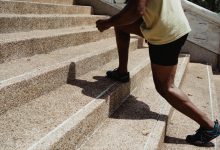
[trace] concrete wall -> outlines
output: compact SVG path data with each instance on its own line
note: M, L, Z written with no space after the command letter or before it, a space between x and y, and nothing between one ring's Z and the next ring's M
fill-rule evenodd
M94 10L94 14L101 15L107 15L111 16L119 12L121 8L113 4L106 2L108 1L102 0L75 0L76 2L76 4L81 5L85 5L92 6Z
M220 66L220 62L219 58L220 54L220 17L219 15L201 7L190 2L186 0L182 0L182 4L186 15L189 21L190 25L192 29L191 33L189 34L188 41L183 48L183 52L187 52L191 54L191 61L196 62L208 63L213 65L213 69Z

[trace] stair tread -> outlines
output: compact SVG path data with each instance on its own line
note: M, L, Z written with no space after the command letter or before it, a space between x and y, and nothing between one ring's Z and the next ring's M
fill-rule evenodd
M61 4L62 5L63 4L68 5L72 5L73 3L73 1L71 0L68 1L64 0L60 2L60 0L52 0L54 1L48 0L31 0L31 2L35 3L39 3L42 4L40 3L45 4ZM13 0L13 1L17 2L15 1L21 2L25 2L30 0Z
M0 116L0 144L2 148L11 149L26 149L32 144L37 141L44 136L50 131L76 112L88 103L95 98L102 92L110 85L115 82L104 77L106 70L116 68L119 60L114 60L94 71L92 71L80 77L75 80L71 84L66 84L55 90L32 101L8 111L4 114ZM142 49L131 52L129 64L129 69L132 74L137 66L142 62L147 62L147 58L148 58L146 49Z
M97 17L101 17L105 16L106 17L105 15L99 15L83 14L8 14L0 13L0 19L3 18L15 18L13 17L18 18L18 17L33 18L50 18L65 17L89 17L93 18Z
M210 88L209 77L207 67L207 65L192 63L190 63L184 79L182 83L181 89L187 94L192 101L201 111L205 113L214 121L214 116L212 116L212 106L210 105L214 105L213 101L210 97L210 91L209 86ZM189 118L179 112L175 110L174 110L173 114L169 122L168 121L168 125L165 142L162 146L162 150L173 149L177 149L180 147L184 150L184 149L188 150L189 149L196 150L196 149L200 150L205 149L214 149L216 148L211 146L213 145L211 144L206 145L212 147L197 147L186 143L185 139L187 135L191 134L195 134L195 132L199 127L199 125L195 122Z
M30 74L30 72L34 72L44 67L49 67L59 63L66 62L66 61L73 62L83 57L92 55L96 55L105 51L106 51L113 48L111 47L116 47L115 38L108 38L110 39L106 39L77 46L70 47L61 49L54 51L51 52L47 54L37 54L31 57L23 58L0 64L0 70L2 70L0 73L0 83L4 82L4 80L7 80L14 77L23 75L24 76L26 74ZM134 41L134 39L131 40Z
M22 32L10 33L6 33L0 34L0 44L3 43L16 41L20 41L30 39L40 38L47 37L51 37L61 35L76 33L91 31L97 31L97 28L96 30L95 25L90 25L92 26L85 26L69 28L56 29L42 30L35 30L27 32Z
M41 3L26 1L9 1L1 0L0 3L1 7L2 6L4 7L0 8L0 12L4 13L23 14L27 14L32 13L30 14L36 13L45 14L50 13L54 14L59 13L69 14L76 13L91 14L92 9L91 6L86 6L72 5L47 3Z
M25 1L20 0L14 1L4 0L0 0L0 2L16 3L29 3L33 4L46 5L52 5L53 7L53 5L57 6L61 6L76 7L89 7L89 8L92 6L87 6L77 5L73 5L63 4L49 3L41 3L37 2Z
M112 50L117 47L116 45L115 38L107 38L109 39L105 39L95 42L87 43L82 45L69 47L60 49L55 51L53 51L47 54L37 54L31 57L29 57L18 59L0 64L0 85L2 86L11 80L11 81L16 79L23 78L27 79L28 76L32 74L39 74L36 72L41 72L44 70L49 70L46 68L49 68L57 65L58 64L76 62L85 58L101 54L108 51ZM131 42L135 42L137 40L135 39L131 39Z
M216 86L216 90L218 101L218 106L220 111L220 74L219 73L216 75L214 75L215 85L216 85L215 88Z
M161 113L161 109L164 107L167 102L160 97L160 96L156 91L153 82L152 74L150 76L145 78L142 83L128 98L117 110L111 117L107 119L99 129L81 146L80 150L84 150L97 149L104 150L102 149L109 150L116 149L125 150L144 149L145 146L152 143L148 143L151 132L153 132L154 128L157 124L157 122L162 122L166 121L167 116ZM184 60L181 57L180 62ZM181 68L181 65L177 66ZM160 115L160 119L158 119Z

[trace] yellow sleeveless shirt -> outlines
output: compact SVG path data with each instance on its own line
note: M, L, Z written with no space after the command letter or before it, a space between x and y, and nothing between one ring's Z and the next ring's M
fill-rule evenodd
M157 45L166 44L174 41L178 39L184 35L190 32L191 30L189 23L185 15L181 4L181 0L149 0L147 5L145 11L144 15L142 17L144 21L141 25L140 28L144 37L150 44Z

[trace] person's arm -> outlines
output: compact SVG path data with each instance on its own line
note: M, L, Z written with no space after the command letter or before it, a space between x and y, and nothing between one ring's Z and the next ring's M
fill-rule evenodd
M98 20L96 24L97 24L97 27L101 32L113 26L118 26L127 25L132 23L139 19L144 13L146 5L148 0L129 0L127 5L117 14L108 19L104 20Z

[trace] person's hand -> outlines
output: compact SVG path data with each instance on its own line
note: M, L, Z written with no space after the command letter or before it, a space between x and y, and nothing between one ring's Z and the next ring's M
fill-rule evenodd
M100 32L102 32L110 28L111 26L111 25L108 19L104 20L99 20L96 22L96 26Z

